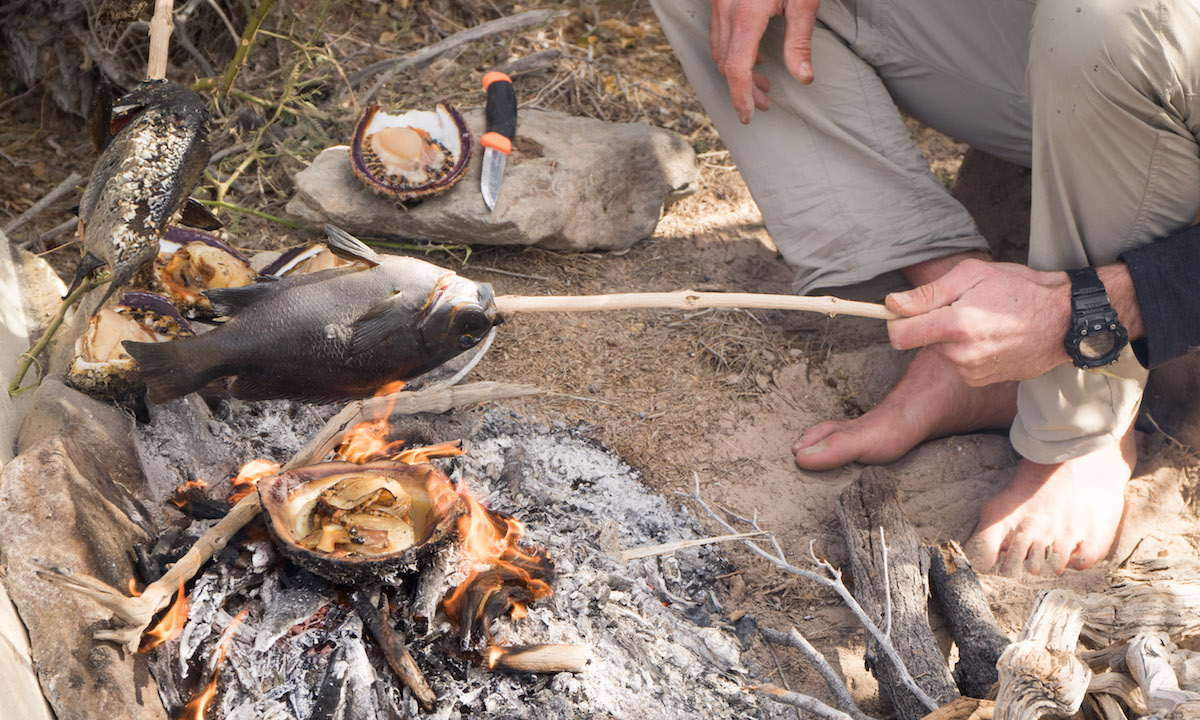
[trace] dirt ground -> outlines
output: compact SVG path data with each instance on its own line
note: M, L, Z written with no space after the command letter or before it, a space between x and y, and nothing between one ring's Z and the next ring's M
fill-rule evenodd
M547 394L512 404L516 412L584 426L643 473L646 482L664 495L690 491L695 474L705 499L760 520L796 564L805 564L810 545L837 564L846 557L834 510L838 492L862 470L857 465L826 473L801 472L793 463L788 449L804 428L823 419L857 417L878 402L902 372L909 355L891 349L880 321L778 312L716 311L634 311L574 316L522 316L503 326L492 350L475 372L475 378L538 384ZM426 257L494 286L498 294L569 294L682 289L787 293L792 273L775 251L741 178L694 98L646 2L562 2L571 15L554 23L467 47L381 89L381 101L436 97L471 107L482 102L474 87L482 70L498 60L553 48L565 53L558 64L516 80L518 95L534 105L607 119L657 124L685 135L698 150L704 189L670 208L653 236L625 252L566 255L535 249L445 248ZM334 3L323 16L316 2L282 3L263 25L271 34L252 52L236 86L260 103L239 96L220 111L217 149L243 146L220 163L198 193L242 208L217 210L238 242L248 248L281 247L317 237L309 232L246 213L248 209L279 216L290 194L290 177L354 121L354 109L334 93L286 83L299 47L317 59L302 69L329 77L423 46L472 24L550 3L392 2ZM1107 567L1128 557L1200 557L1193 497L1200 461L1161 432L1138 435L1142 452L1121 537L1107 565L1057 578L984 578L995 611L1007 628L1019 629L1037 591L1056 586L1100 592ZM928 442L889 467L901 480L906 511L925 541L967 540L983 503L1003 485L1017 460L1004 435L980 433ZM725 579L729 613L749 612L766 628L796 627L832 659L868 712L886 715L861 661L862 631L830 592L781 573L732 543L723 549L737 571ZM74 171L86 176L95 157L78 118L57 111L43 89L26 89L7 75L0 101L0 219L7 223ZM1018 170L986 170L959 186L985 230L1009 250L1022 229L1022 205L1001 190L1029 182ZM761 676L828 699L819 677L796 654L755 644L748 657ZM71 201L62 201L17 233L14 242L32 241L63 275L72 271L78 255L69 234L45 241L39 237L70 218ZM913 123L913 130L939 177L952 186L966 148ZM197 79L186 57L174 58L181 81ZM272 101L280 97L288 111L272 115ZM714 522L702 519L715 535L724 533Z

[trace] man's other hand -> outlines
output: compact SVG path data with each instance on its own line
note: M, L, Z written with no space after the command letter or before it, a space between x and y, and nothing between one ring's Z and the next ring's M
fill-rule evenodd
M1062 342L1070 324L1071 287L1065 272L1039 272L1020 264L989 262L971 259L963 261L937 280L905 292L893 293L886 298L887 307L905 318L889 322L889 337L895 349L930 348L951 362L965 382L975 387L1005 381L1030 379L1069 360Z
M731 100L741 122L750 123L755 109L766 110L769 106L767 95L771 87L766 77L754 70L754 66L763 61L759 45L771 17L781 15L785 17L784 64L801 84L810 84L814 78L811 54L812 33L820 0L711 0L712 9L710 39L712 55L720 72L728 82Z

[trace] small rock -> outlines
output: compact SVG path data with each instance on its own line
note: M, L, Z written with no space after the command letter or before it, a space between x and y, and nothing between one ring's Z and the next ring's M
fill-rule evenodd
M513 152L508 159L495 212L489 212L478 189L483 152L476 146L464 177L448 191L408 207L371 191L352 173L348 145L328 148L295 177L297 192L287 206L288 213L313 223L330 222L362 237L395 236L422 242L477 245L535 245L559 251L622 250L651 235L666 206L698 189L699 177L693 148L680 136L648 125L606 122L547 111L521 110ZM463 114L477 141L484 131L484 111L477 109Z

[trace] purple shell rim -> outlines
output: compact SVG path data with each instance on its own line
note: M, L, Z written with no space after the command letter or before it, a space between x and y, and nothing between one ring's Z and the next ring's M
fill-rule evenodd
M201 242L212 247L225 251L250 267L250 261L244 254L215 235L198 229L178 227L170 227L164 235L164 239L184 246L191 242Z
M183 331L194 332L189 323L182 315L173 303L165 296L157 293L142 291L126 291L120 296L119 305L138 310L153 312L170 318L176 322Z
M310 250L317 245L298 245L281 252L280 256L263 268L260 272L261 275L274 275L278 272L299 255Z
M381 108L379 104L372 104L367 108L355 129L350 150L351 165L354 172L368 187L377 192L395 197L403 201L421 198L444 191L459 181L465 174L465 170L473 152L473 140L470 130L461 114L454 106L447 103L439 103L437 107L444 107L451 116L459 130L459 137L463 150L457 162L441 179L411 190L397 190L383 183L372 175L366 166L362 153L362 147L366 127Z

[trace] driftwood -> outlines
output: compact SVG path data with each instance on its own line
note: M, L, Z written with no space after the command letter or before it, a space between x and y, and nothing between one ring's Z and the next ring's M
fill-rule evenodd
M261 509L257 491L246 496L223 518L205 533L167 573L147 587L140 596L130 597L123 592L91 577L76 575L68 568L44 567L38 573L44 579L89 597L113 613L114 628L96 630L95 638L119 643L131 651L136 651L142 635L155 614L166 606L179 588L198 573L211 557L222 549L235 534L258 515ZM412 401L402 407L393 408L392 416L422 411L428 406L441 407L448 397L467 398L462 404L501 399L530 393L530 386L493 383L486 399L468 391L471 386L456 388L436 387L407 394L424 396L430 402ZM309 444L283 466L283 470L319 462L337 443L346 422L362 411L363 401L357 401L333 417ZM423 408L414 412L413 407Z
M1111 705L1111 701L1119 700L1127 706L1138 716L1149 714L1145 704L1144 696L1136 681L1123 672L1105 672L1095 674L1089 683L1087 692L1089 699L1095 700L1101 713L1107 715ZM1115 716L1123 719L1125 715Z
M965 697L958 699L926 716L921 720L992 720L994 711L994 705L992 701Z
M829 296L811 297L756 293L699 292L690 290L672 292L629 293L583 296L524 296L504 295L495 298L497 310L503 315L530 312L575 312L665 308L671 309L742 308L793 310L823 313L830 316L847 315L887 320L900 318L880 304L846 300Z
M952 702L959 694L928 622L927 605L929 590L926 580L928 557L915 532L905 517L900 501L897 481L885 469L872 467L867 469L840 494L837 510L849 552L854 584L854 594L863 608L878 624L883 623L895 647L904 658L908 669L939 706ZM868 636L866 662L902 719L915 720L925 717L930 710L906 690L890 664L881 661L879 644Z
M1066 591L1053 590L1041 594L1035 602L1025 627L1018 639L1006 649L999 661L1000 678L995 717L999 720L1028 720L1048 715L1067 717L1078 711L1084 699L1092 673L1089 667L1074 653L1082 624L1082 605L1078 597Z
M149 24L149 45L147 79L164 79L166 75L170 38L174 29L173 18L174 0L156 0L154 13Z
M1142 632L1164 632L1173 638L1200 635L1200 568L1193 562L1182 562L1177 558L1165 557L1129 563L1110 572L1108 576L1109 589L1103 593L1092 593L1083 597L1085 625L1080 636L1088 647L1098 647L1125 642Z
M930 561L929 581L934 595L941 607L959 651L959 658L954 670L954 677L961 692L970 697L985 698L998 679L997 661L1011 640L1000 627L993 614L977 575L957 542L948 541L929 549Z
M586 645L556 644L540 644L526 646L494 647L488 665L490 669L500 672L524 672L550 674L561 672L581 672L591 657L591 648Z
M1200 692L1181 689L1178 678L1170 663L1170 657L1177 649L1165 633L1141 633L1130 642L1126 660L1129 671L1142 690L1147 708L1156 717L1178 719L1200 717Z

